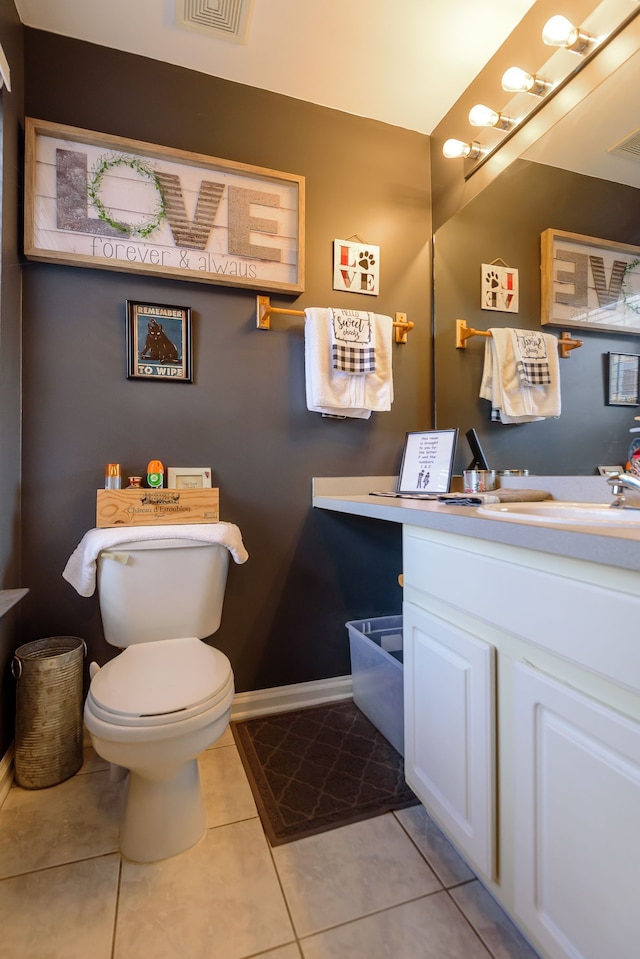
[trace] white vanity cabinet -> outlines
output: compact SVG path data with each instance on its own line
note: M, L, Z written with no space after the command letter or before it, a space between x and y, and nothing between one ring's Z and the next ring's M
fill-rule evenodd
M405 764L406 779L413 790L434 813L466 856L490 878L495 876L495 728L494 647L410 602L403 604L404 630Z
M515 911L551 955L563 959L613 957L620 959L636 959L640 953L639 879L640 847L640 724L527 665L518 662L514 674L515 734Z
M405 775L412 789L541 954L549 959L634 959L640 956L640 640L640 573L405 524L403 532L405 679Z

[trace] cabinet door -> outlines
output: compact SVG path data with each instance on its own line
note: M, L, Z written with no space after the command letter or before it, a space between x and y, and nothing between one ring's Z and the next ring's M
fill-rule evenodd
M636 959L640 954L640 920L638 872L640 860L640 725L594 700L524 664L515 665L516 820L515 871L515 912L553 958L564 959Z
M410 786L468 858L489 878L495 878L495 748L494 647L413 604L404 602L405 775Z

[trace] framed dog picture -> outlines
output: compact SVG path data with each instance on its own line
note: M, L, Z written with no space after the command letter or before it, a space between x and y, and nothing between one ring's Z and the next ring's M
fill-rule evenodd
M190 308L179 306L142 303L127 301L127 377L131 379L145 379L192 383L192 321Z

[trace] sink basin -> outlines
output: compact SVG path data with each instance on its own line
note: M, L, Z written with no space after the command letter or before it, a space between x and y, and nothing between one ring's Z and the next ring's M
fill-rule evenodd
M608 504L555 501L488 504L478 507L478 513L489 518L525 522L537 522L556 525L608 526L625 527L640 527L640 509L613 508Z

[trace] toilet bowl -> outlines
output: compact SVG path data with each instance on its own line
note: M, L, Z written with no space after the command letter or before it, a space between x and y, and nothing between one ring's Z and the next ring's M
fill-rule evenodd
M111 763L129 770L126 806L120 829L120 850L128 858L142 863L175 856L199 841L206 828L206 816L200 781L197 757L223 734L229 722L234 686L230 662L224 654L194 637L145 644L128 648L94 675L85 703L84 718L96 752ZM209 696L201 696L207 680L210 688Z
M149 862L177 855L198 842L207 827L197 757L223 734L228 726L234 692L233 672L228 657L202 640L219 628L230 552L219 543L188 541L170 527L168 533L161 537L156 529L148 540L122 541L97 556L97 585L105 639L123 650L101 668L92 663L91 682L84 709L85 723L96 752L107 761L129 771L126 804L120 831L120 852L133 861Z

